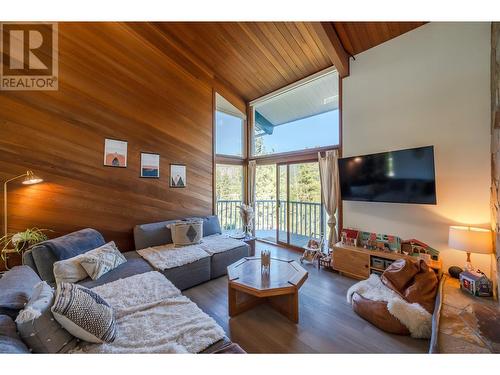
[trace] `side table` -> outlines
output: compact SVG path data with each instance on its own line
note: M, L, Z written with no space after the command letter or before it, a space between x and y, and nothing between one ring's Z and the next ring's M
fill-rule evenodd
M242 239L242 240L250 246L250 255L251 257L255 256L255 245L256 237L254 236L247 235L246 237Z

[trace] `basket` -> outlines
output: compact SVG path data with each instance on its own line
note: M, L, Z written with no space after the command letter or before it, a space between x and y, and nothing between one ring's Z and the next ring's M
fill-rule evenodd
M203 219L191 219L187 220L180 220L166 226L171 230L172 240L176 247L182 246L186 246L200 243L202 239L203 235Z

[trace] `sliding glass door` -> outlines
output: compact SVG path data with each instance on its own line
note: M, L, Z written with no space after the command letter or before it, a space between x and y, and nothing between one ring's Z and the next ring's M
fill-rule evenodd
M324 213L321 198L321 191L318 162L308 162L304 163L288 163L278 164L277 169L277 199L278 204L277 211L277 241L280 243L297 247L302 247L307 244L308 239L313 235L319 238L324 233Z

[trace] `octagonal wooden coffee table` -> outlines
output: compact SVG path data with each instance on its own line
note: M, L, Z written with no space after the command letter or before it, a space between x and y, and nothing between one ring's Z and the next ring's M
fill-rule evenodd
M228 267L228 294L229 316L232 317L250 309L261 303L268 303L279 312L295 323L298 323L298 293L299 289L308 277L308 272L295 261L272 258L270 264L270 270L268 274L261 273L261 260L257 257L246 257Z

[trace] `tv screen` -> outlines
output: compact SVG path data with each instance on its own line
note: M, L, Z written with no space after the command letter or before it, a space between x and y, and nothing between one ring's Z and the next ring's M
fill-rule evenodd
M339 175L342 200L400 203L429 204L436 204L435 170L434 165L434 149L432 145L426 147L408 149L339 159Z

